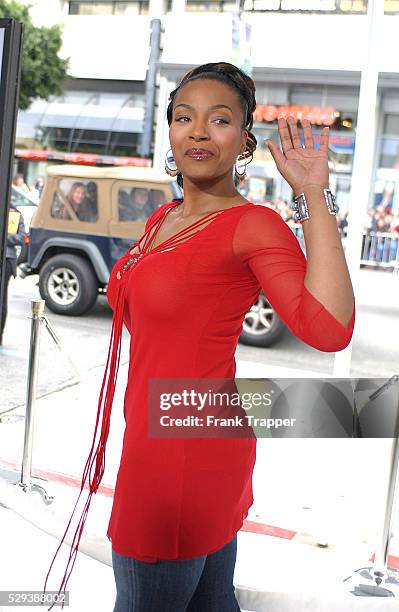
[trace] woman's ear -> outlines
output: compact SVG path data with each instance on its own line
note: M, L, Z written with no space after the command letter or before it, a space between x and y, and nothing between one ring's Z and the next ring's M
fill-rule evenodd
M249 135L248 130L245 129L244 131L243 138L242 152L241 154L243 153L246 147L246 145Z

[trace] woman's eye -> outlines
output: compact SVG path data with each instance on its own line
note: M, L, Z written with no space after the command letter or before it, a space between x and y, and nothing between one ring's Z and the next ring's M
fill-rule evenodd
M185 116L181 116L174 119L179 122L180 122L181 119L189 119L189 117ZM223 123L227 124L230 123L226 120L222 118L218 118L214 120L217 121L222 121Z

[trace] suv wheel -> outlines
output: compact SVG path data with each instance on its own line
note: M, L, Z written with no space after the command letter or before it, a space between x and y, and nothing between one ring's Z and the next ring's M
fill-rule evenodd
M239 338L239 342L243 344L261 347L268 347L275 343L281 338L284 333L286 328L284 324L277 315L263 293L261 293L257 302L252 307L246 315L243 322L243 330Z
M69 315L81 315L89 311L95 304L98 294L98 285L96 277L89 263L83 258L73 254L57 255L49 259L40 270L39 279L39 289L41 297L45 300L47 306L55 313Z

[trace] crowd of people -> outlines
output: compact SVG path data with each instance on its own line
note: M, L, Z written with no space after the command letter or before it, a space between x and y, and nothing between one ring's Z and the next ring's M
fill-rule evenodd
M365 237L363 240L363 250L365 247L367 252L363 251L363 258L386 263L395 261L398 255L399 241L399 213L392 214L392 204L387 206L382 200L380 203L368 209L365 219L363 229L370 238L366 244ZM279 213L288 225L299 228L296 234L298 238L303 238L303 233L301 227L294 219L294 212L288 201L280 197L264 202ZM336 219L341 236L345 238L347 234L348 218L348 211L343 214L337 214Z
M399 214L392 215L392 206L385 206L382 201L381 203L370 208L367 212L367 216L364 229L370 238L368 242L369 254L370 258L378 262L392 262L397 260L399 255ZM381 236L382 233L388 233L384 236ZM362 246L365 247L365 239Z
M382 204L371 207L367 212L367 216L364 228L367 232L373 231L384 232L390 232L399 237L399 214L393 215L391 207L386 207Z
M265 202L265 205L269 206L278 212L280 215L289 226L298 228L297 236L302 238L301 224L295 221L294 216L294 211L288 201L280 197L277 197L273 200L269 200ZM346 230L348 223L348 212L341 216L339 213L336 215L336 219L338 226L339 230L342 236L346 236Z

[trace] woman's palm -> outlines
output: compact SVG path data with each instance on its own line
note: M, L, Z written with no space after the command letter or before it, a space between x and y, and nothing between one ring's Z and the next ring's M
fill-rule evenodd
M270 150L279 171L291 186L295 195L299 194L305 185L316 184L327 188L329 184L328 151L328 127L322 130L319 148L315 151L311 123L307 120L302 120L302 124L305 143L303 148L296 121L293 117L288 117L288 121L283 118L278 119L280 139L283 151L271 140L267 141Z

